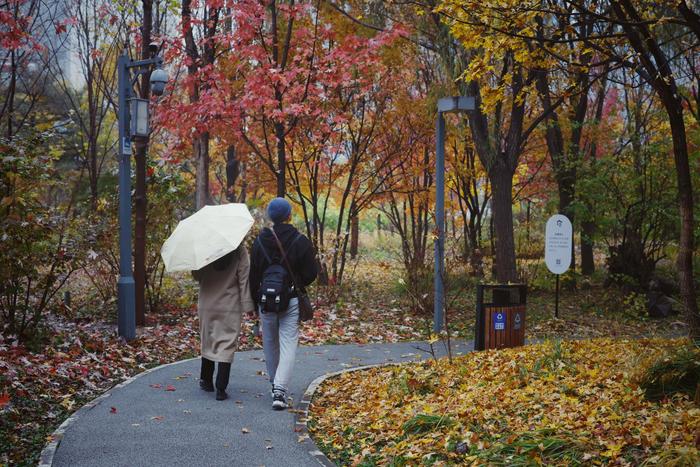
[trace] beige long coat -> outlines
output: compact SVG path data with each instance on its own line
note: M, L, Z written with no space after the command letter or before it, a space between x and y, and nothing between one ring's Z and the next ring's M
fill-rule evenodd
M217 270L213 267L213 263L197 271L193 271L194 278L199 281L200 286L198 304L198 310L200 322L201 355L210 360L218 362L232 362L237 345L237 341L241 323L242 314L255 309L250 293L248 277L250 265L249 255L246 248L242 244L227 268L223 270Z

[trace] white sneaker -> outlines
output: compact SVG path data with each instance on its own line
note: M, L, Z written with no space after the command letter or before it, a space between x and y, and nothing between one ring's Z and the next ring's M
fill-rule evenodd
M275 410L283 410L288 408L288 404L287 400L286 391L276 387L273 391L273 397L272 408Z

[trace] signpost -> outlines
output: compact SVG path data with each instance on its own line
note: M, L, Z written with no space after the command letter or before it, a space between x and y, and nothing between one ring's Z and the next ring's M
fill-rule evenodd
M555 313L555 317L559 318L559 276L568 270L571 263L573 234L572 224L566 216L560 214L556 214L549 218L546 224L545 241L545 262L547 267L556 277Z

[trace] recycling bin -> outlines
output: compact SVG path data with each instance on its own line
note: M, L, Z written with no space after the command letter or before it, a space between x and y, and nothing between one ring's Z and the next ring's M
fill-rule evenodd
M527 287L523 284L478 284L477 289L475 340L474 346L475 350L497 349L520 346L524 344L525 337L526 305Z

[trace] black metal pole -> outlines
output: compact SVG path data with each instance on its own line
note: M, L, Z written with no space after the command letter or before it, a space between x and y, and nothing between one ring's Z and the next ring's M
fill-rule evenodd
M559 319L559 279L560 275L556 273L556 282L555 303L555 317Z
M477 284L476 293L476 312L475 335L474 350L484 350L484 308L483 304L484 300L484 284Z
M128 100L131 96L131 81L129 71L130 61L125 51L118 59L118 89L119 173L119 214L120 260L120 276L118 282L118 335L128 340L135 338L135 284L132 271L131 238L131 144L129 132L129 119Z

